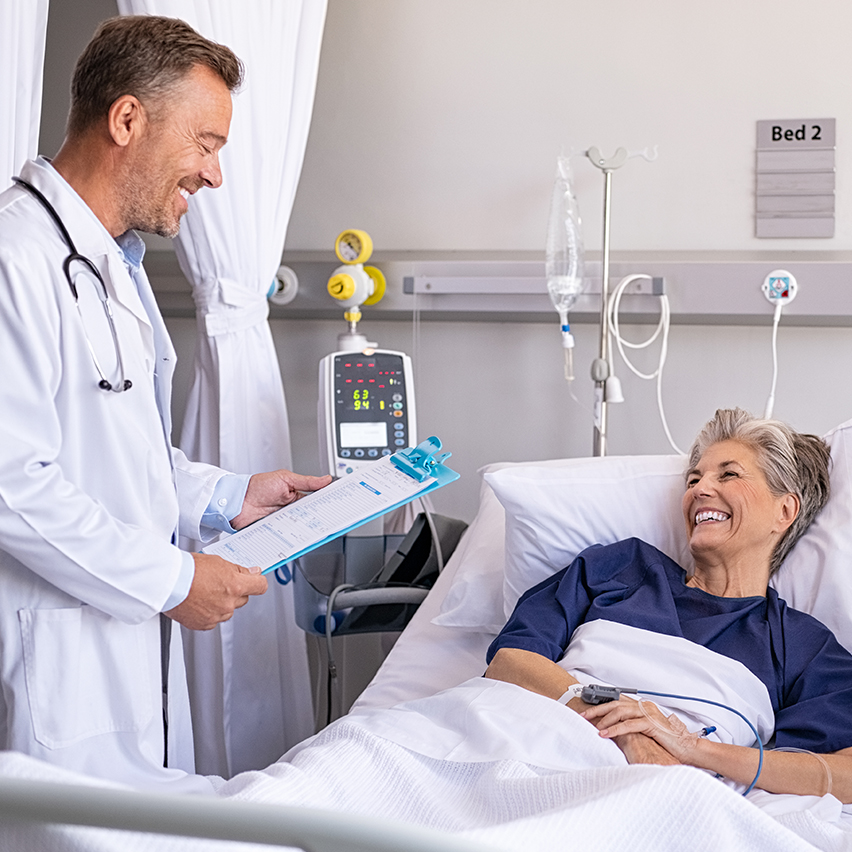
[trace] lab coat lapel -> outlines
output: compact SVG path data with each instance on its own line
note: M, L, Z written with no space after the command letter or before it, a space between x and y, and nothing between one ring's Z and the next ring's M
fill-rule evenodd
M44 158L27 162L20 175L43 193L46 199L52 204L69 233L78 253L90 259L103 277L110 298L133 314L137 320L149 329L147 337L151 336L149 316L129 275L114 240L84 201Z
M164 321L158 307L147 275L141 266L135 274L135 287L151 328L155 358L154 377L157 402L166 435L171 436L171 389L176 360L176 354Z

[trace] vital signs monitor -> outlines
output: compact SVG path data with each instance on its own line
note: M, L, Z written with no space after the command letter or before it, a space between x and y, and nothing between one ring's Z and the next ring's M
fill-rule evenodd
M355 470L360 466L404 448L416 445L414 398L411 360L406 354L392 350L366 349L362 352L336 352L323 358L319 366L319 424L321 457L325 460L328 472L335 476L342 476Z

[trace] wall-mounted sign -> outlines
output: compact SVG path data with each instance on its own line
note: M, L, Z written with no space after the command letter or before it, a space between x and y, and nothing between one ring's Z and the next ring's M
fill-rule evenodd
M756 190L756 236L767 238L833 237L835 225L835 145L836 119L792 119L757 121Z

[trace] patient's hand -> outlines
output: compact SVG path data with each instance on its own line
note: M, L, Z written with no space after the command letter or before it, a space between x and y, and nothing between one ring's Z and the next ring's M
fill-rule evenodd
M630 764L679 765L679 761L656 741L642 733L629 733L614 738L614 741L622 751Z
M581 714L598 728L601 736L614 740L628 757L629 762L662 762L655 759L634 761L619 741L623 737L638 735L655 743L664 754L672 758L669 762L684 763L695 749L699 737L698 733L690 733L680 719L674 714L667 716L653 702L636 700L622 696L619 700L594 706ZM630 749L635 747L631 742Z

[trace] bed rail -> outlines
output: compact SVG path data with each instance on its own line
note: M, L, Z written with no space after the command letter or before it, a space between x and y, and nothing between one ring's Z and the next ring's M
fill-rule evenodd
M12 778L0 778L0 825L9 821L77 825L168 835L295 847L312 852L494 852L491 847L441 832L396 821L321 809L240 802L213 797L152 793Z

